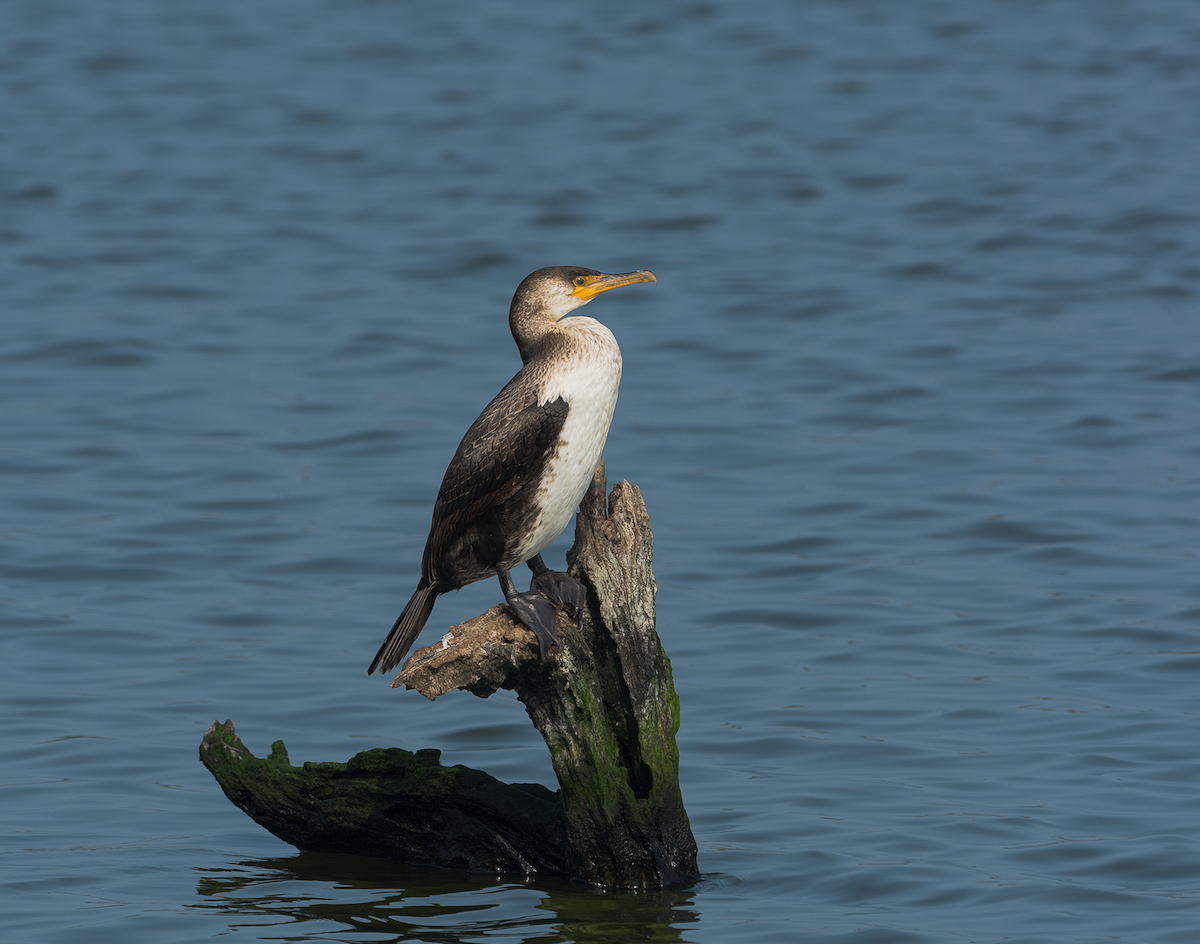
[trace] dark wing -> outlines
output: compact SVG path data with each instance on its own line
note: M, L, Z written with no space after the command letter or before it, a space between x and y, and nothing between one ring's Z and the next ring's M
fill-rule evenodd
M540 472L557 439L568 412L568 404L561 398L540 406L528 385L520 382L517 376L488 405L467 431L445 473L433 514L430 533L422 563L422 576L432 584L437 580L433 570L450 544L473 522L488 510L511 497Z

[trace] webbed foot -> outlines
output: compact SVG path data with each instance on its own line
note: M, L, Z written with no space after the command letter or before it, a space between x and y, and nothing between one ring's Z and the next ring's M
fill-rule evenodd
M560 608L570 608L577 620L586 605L587 595L584 585L566 573L547 570L537 574L531 579L530 591L539 593Z
M543 660L549 649L558 642L557 613L558 608L571 608L577 620L582 613L587 599L586 588L577 580L565 573L552 571L545 565L539 553L527 562L534 575L528 593L517 593L509 571L499 571L498 575L506 601L519 620L534 632L538 639Z
M506 601L520 622L532 630L539 640L540 655L544 659L550 647L558 642L557 619L557 610L555 604L538 592L531 592L506 594Z

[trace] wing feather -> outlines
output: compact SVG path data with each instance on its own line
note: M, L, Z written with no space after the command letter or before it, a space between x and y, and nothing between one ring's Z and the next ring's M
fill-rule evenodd
M488 404L463 437L446 471L432 516L431 529L422 562L422 576L432 583L437 580L436 567L448 547L468 526L491 508L510 498L541 471L562 429L569 407L562 398L539 406L534 394L518 375Z

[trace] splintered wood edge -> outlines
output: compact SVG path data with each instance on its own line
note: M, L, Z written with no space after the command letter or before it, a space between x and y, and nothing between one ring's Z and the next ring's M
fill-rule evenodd
M463 689L487 698L524 664L540 661L540 651L535 634L516 620L508 606L498 604L476 617L451 627L437 643L417 650L406 660L400 672L390 683L390 687L414 690L432 700L455 689ZM575 543L567 557L571 562L594 533L594 526L609 520L614 513L635 533L648 526L648 517L639 489L623 479L608 495L604 463L601 459L594 474L592 483L581 505Z
M450 627L445 636L433 645L416 650L405 662L400 673L390 683L392 688L404 687L418 692L431 700L457 688L469 690L473 687L494 685L493 690L523 663L539 661L540 653L537 639L533 632L515 620L507 605L498 604L472 619Z

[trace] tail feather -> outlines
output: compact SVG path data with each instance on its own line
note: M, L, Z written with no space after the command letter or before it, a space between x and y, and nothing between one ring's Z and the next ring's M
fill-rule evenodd
M376 671L386 672L393 668L403 660L431 614L438 592L432 585L427 585L423 580L410 599L375 656L368 670L368 676Z

